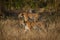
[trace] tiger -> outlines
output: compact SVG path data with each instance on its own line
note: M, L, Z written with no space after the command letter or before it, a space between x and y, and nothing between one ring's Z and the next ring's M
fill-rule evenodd
M44 30L45 32L45 27L44 29L45 23L43 22L39 22L37 19L39 18L39 14L27 13L25 12L21 14L24 18L23 22L24 21L23 23L22 21L22 25L24 25L25 29L24 31L26 32L27 31L31 31L31 28L39 28ZM34 20L32 21L33 20L29 21L31 18L32 19ZM30 19L29 19L29 18L30 18Z

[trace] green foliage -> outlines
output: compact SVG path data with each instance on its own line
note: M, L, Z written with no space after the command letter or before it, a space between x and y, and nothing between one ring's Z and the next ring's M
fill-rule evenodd
M5 6L9 8L9 7L13 7L18 8L16 9L22 8L26 6L28 6L32 8L39 8L37 7L41 6L46 7L48 3L48 5L51 4L49 5L55 4L55 0L1 0L4 4ZM43 5L46 3L47 3L46 6Z

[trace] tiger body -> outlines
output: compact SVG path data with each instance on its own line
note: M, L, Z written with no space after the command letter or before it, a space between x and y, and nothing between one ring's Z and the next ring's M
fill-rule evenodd
M44 28L45 24L44 22L40 22L38 21L39 15L40 14L35 13L37 14L29 13L23 13L23 15L22 15L24 18L25 24L24 22L25 26L25 31L29 30L30 32L31 30L31 28L35 28L35 27L39 28L39 27L45 30ZM31 21L28 20L32 19ZM31 19L29 19L29 18L30 18ZM32 20L33 20L33 21L32 22Z

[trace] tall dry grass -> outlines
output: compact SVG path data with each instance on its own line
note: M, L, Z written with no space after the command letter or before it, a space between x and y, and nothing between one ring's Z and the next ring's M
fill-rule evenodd
M1 19L0 22L0 40L60 40L60 16L56 14L49 16L48 15L46 16L45 14L46 18L47 21L45 22L46 26L45 25L46 32L45 32L41 30L39 31L33 30L29 32L29 31L25 33L24 32L24 28L20 26L19 21L14 19L4 19L6 20Z

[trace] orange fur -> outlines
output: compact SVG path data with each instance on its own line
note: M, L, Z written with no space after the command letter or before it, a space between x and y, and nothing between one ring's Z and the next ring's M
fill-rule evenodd
M30 19L34 19L34 21L38 21L37 20L39 16L37 13L33 14L34 13L29 13L28 15Z
M39 16L39 14L35 13L37 14L29 13L23 13L24 19L26 25L25 26L25 30L29 30L30 31L32 27L36 27L35 26L42 28L45 32L45 27L44 29L45 25L45 23L43 22L36 22ZM31 22L30 23L29 18L32 19L33 19L35 20Z

